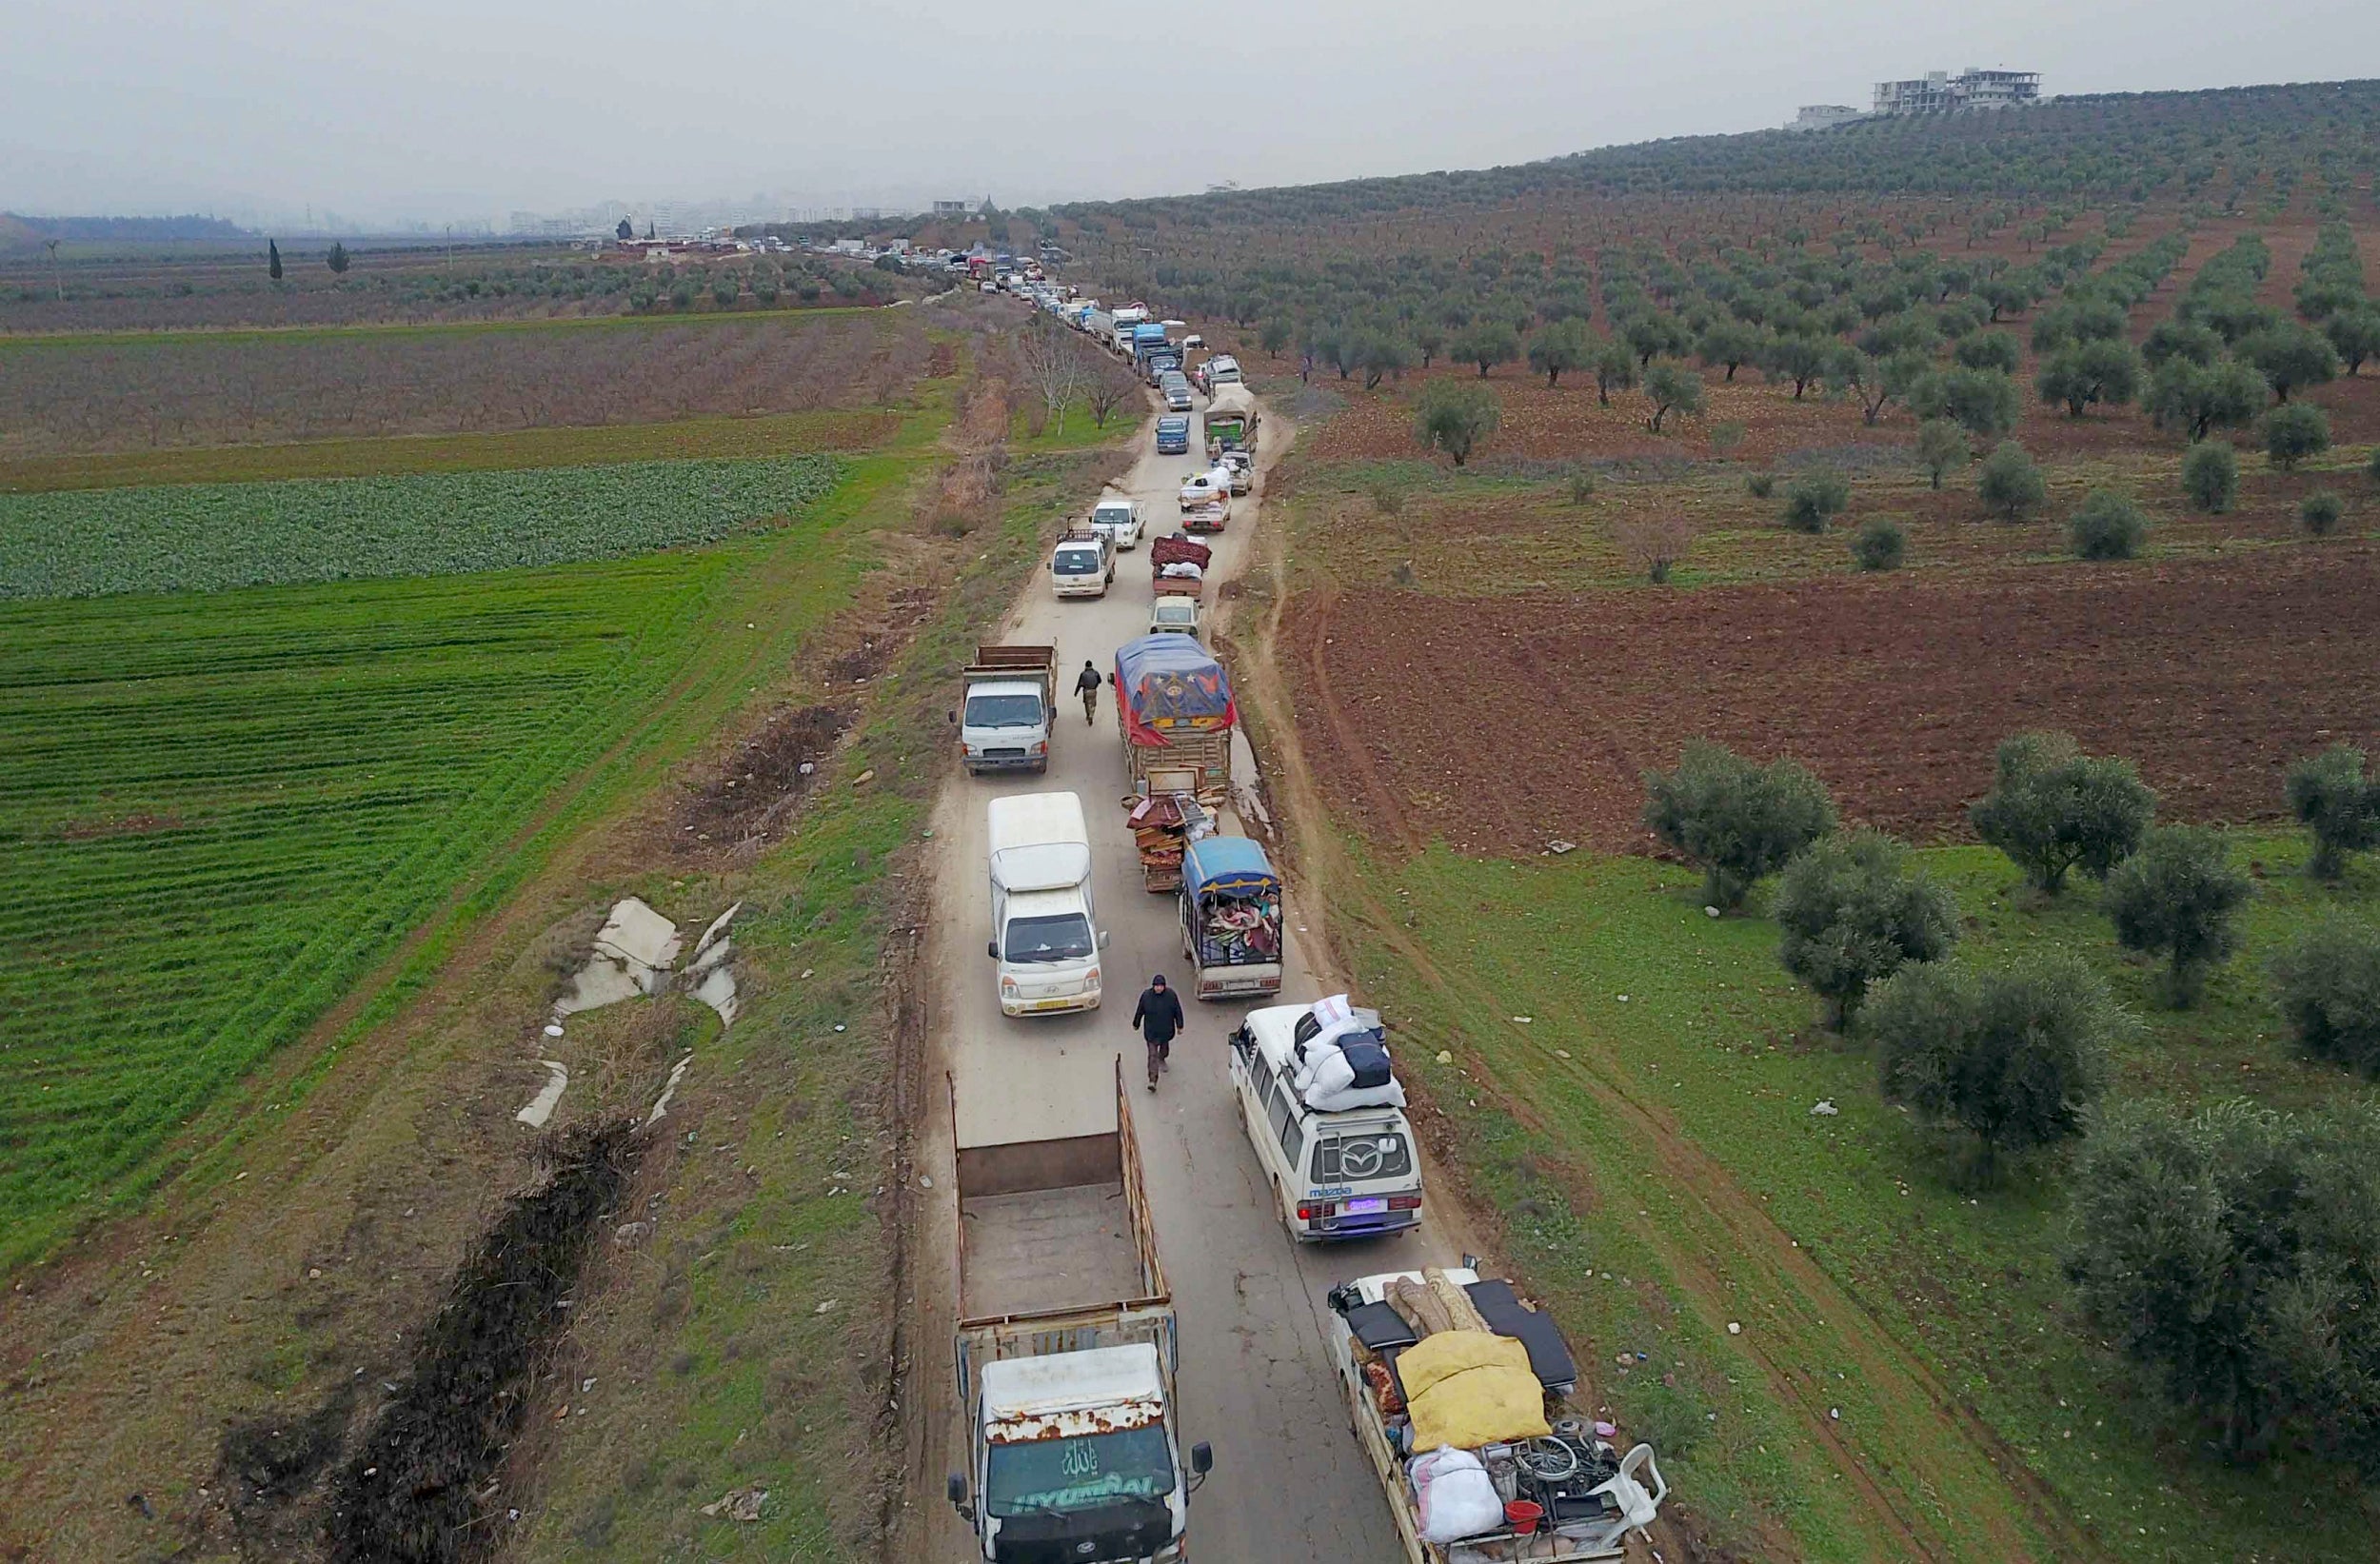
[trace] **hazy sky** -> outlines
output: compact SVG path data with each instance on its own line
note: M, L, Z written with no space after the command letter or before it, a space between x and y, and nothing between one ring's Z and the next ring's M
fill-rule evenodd
M327 0L10 0L0 50L0 208L45 213L318 210L441 221L624 200L744 198L761 190L817 205L993 195L1006 205L1485 166L1645 138L1773 127L1804 103L1865 104L1874 79L1977 65L2040 69L2053 93L2336 78L2380 70L2380 5L2336 0L2012 1L1994 6L1711 0L1691 6L1585 0L1194 0L1170 5L919 0L383 0L359 6Z

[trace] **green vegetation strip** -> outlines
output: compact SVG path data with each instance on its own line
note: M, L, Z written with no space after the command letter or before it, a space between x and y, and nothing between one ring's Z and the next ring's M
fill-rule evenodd
M228 1089L368 978L369 990L332 1045L387 1018L569 833L701 740L837 610L879 555L866 542L887 512L876 500L908 476L905 458L864 458L803 527L755 532L704 548L539 570L142 599L0 605L0 817L9 830L0 895L0 1208L10 1212L0 1270L18 1264L157 1179L177 1141L210 1145L198 1171L209 1178L262 1114L240 1119ZM320 1078L327 1053L287 1083L297 1094Z
M537 428L505 432L326 440L281 444L217 445L0 461L0 491L30 492L174 484L223 484L262 481L386 476L432 472L503 470L703 458L775 459L798 453L865 449L894 437L902 415L886 411L814 411L743 418L704 418L658 423Z
M1776 966L1777 927L1764 917L1706 919L1693 872L1637 860L1577 857L1537 864L1469 860L1435 850L1402 864L1359 863L1365 901L1397 909L1399 930L1348 924L1360 980L1408 1039L1404 1055L1456 1124L1463 1167L1502 1221L1509 1249L1579 1340L1598 1389L1631 1430L1656 1439L1682 1501L1730 1539L1758 1551L1781 1527L1810 1558L1866 1558L1885 1545L1806 1430L1822 1426L1940 1557L2014 1557L1990 1539L2035 1534L2018 1496L2028 1484L2110 1555L2139 1560L2367 1559L2370 1522L2346 1475L2293 1460L2287 1485L2202 1456L2144 1400L2142 1385L2076 1318L2057 1258L2067 1205L2062 1161L2050 1158L1977 1187L1959 1155L1881 1102L1867 1051L1816 1031L1816 1004ZM2380 875L2363 867L2338 891L2304 880L2301 841L2237 835L2234 857L2255 865L2260 890L2245 918L2246 947L2191 1013L2153 1008L2152 971L2121 959L2093 898L2080 888L2043 907L2023 894L2008 861L1985 848L1936 848L1916 856L1957 897L1968 926L1961 958L1987 967L2054 949L2085 959L2149 1025L2120 1055L2118 1094L2208 1100L2238 1094L2287 1108L2371 1091L2350 1076L2296 1058L2269 999L2261 963L2324 908L2380 914Z
M445 575L622 556L717 540L754 522L794 515L833 488L843 470L831 457L799 456L764 460L666 462L493 473L438 473L320 482L181 485L0 497L0 599L69 598L405 576Z

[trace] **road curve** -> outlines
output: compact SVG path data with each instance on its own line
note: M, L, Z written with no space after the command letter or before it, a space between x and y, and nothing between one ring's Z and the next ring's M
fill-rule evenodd
M1276 1215L1229 1092L1223 1040L1246 1006L1193 1003L1168 1076L1153 1098L1140 1086L1140 1048L1128 1024L1133 999L1154 972L1183 983L1174 897L1145 892L1119 801L1126 789L1111 693L1087 731L1078 704L1061 696L1062 726L1047 777L971 778L955 765L938 802L930 849L931 915L924 943L930 1117L919 1129L918 1162L935 1181L923 1199L907 1342L913 1399L908 1455L910 1485L896 1556L941 1562L974 1557L971 1536L942 1497L943 1475L964 1468L964 1444L949 1350L956 1284L950 1106L940 1088L943 1070L953 1078L959 1134L967 1144L1097 1132L1109 1128L1113 1060L1125 1054L1152 1207L1180 1323L1180 1417L1184 1437L1214 1444L1218 1468L1192 1505L1193 1554L1206 1560L1384 1559L1398 1555L1384 1499L1351 1435L1324 1348L1325 1292L1353 1274L1458 1259L1434 1218L1415 1237L1323 1249L1292 1245ZM1106 1004L1085 1015L1003 1019L984 949L989 919L984 809L993 796L1045 790L1078 792L1092 824L1096 907L1112 941L1104 960ZM1055 600L1045 571L1029 582L998 638L1057 644L1061 691L1087 658L1107 672L1117 646L1143 632L1151 599L1146 543L1121 557L1114 585L1101 600ZM1151 536L1173 530L1176 488L1203 462L1157 455L1145 426L1137 462L1122 484L1149 515ZM1265 476L1280 454L1281 433L1269 424L1255 495L1237 502L1208 578L1207 606L1251 557ZM1283 1001L1319 997L1319 951L1300 934L1300 888L1292 881L1287 905L1291 948Z

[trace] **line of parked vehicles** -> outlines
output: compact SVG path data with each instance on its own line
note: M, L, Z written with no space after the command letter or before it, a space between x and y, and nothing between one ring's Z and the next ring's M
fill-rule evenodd
M953 1356L969 1433L969 1471L949 1477L949 1495L988 1561L1170 1561L1188 1557L1188 1499L1213 1468L1212 1447L1185 1441L1178 1421L1179 1329L1150 1216L1121 1060L1108 1133L958 1147L960 1321ZM1600 1426L1567 1410L1577 1372L1552 1320L1477 1270L1427 1268L1360 1277L1331 1294L1330 1348L1355 1434L1381 1485L1409 1564L1505 1564L1617 1558L1667 1493L1648 1446L1618 1454ZM1233 365L1219 355L1200 366L1211 388L1203 432L1215 465L1182 485L1180 532L1152 540L1149 632L1119 648L1099 684L1115 701L1135 844L1149 889L1171 892L1197 1000L1244 1002L1277 998L1285 964L1285 883L1259 842L1220 830L1237 710L1227 671L1197 637L1209 546L1191 533L1223 528L1233 492L1243 493L1259 418ZM1229 1028L1226 1072L1241 1125L1289 1237L1298 1243L1388 1238L1418 1228L1425 1199L1419 1155L1381 1016L1340 994L1310 1004L1259 1003ZM1072 791L998 797L987 803L991 957L1002 1015L1020 1019L1099 1007L1108 936L1097 913L1089 821ZM961 676L960 755L970 772L1046 771L1058 730L1056 646L985 644ZM1129 496L1109 494L1052 546L1052 589L1061 597L1102 595L1114 582L1117 553L1140 548L1146 521ZM1109 312L1088 303L1069 317L1145 364L1167 327L1133 305ZM1172 422L1186 449L1188 417L1170 412L1158 422L1161 451Z

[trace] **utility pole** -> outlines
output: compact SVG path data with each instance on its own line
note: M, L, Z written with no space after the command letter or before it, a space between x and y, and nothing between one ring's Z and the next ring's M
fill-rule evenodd
M61 240L52 237L45 242L52 267L54 287L57 300L62 303L64 299L62 277L57 257Z

